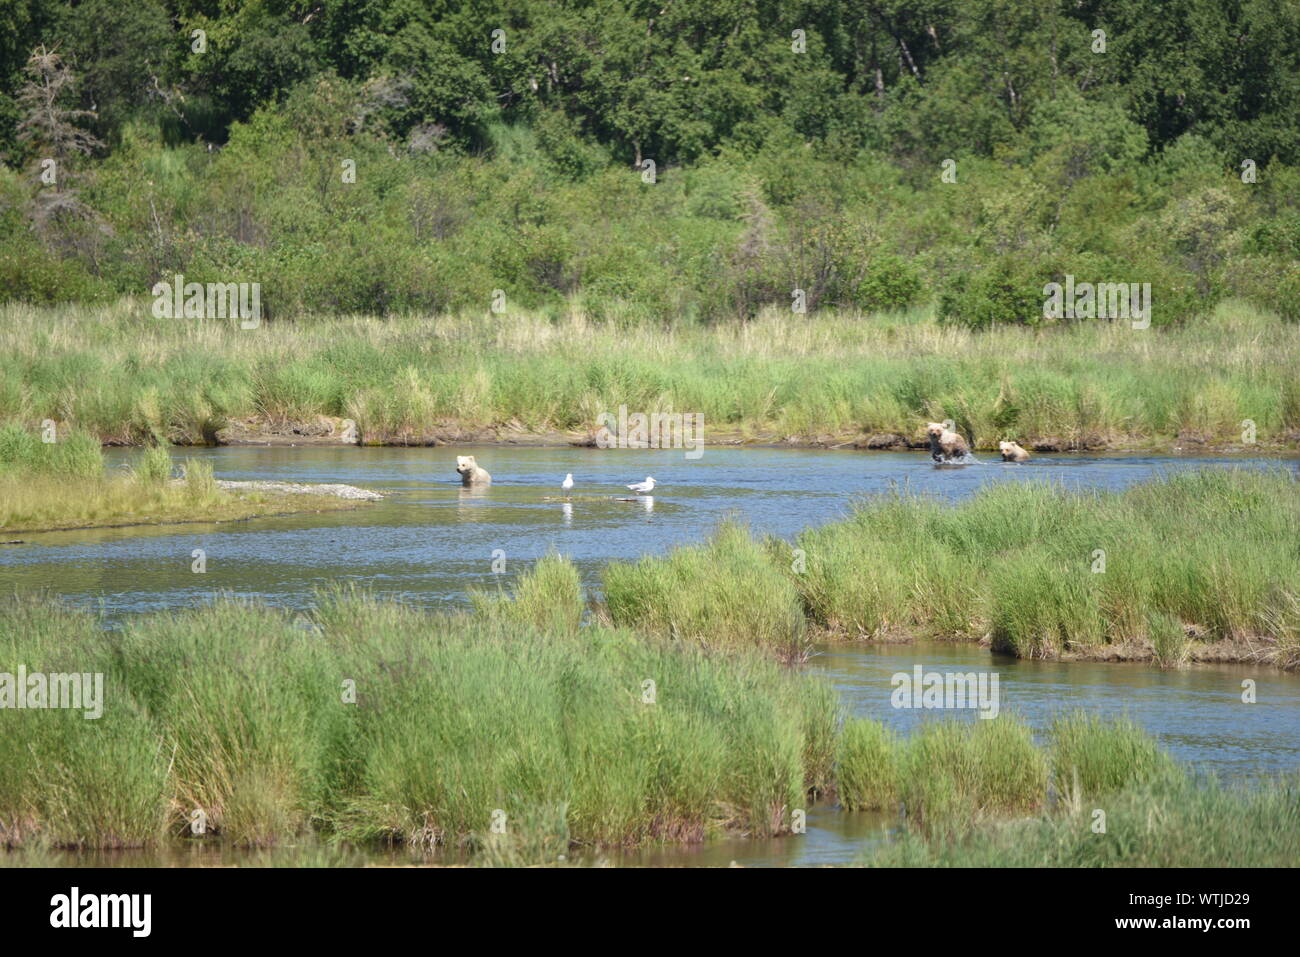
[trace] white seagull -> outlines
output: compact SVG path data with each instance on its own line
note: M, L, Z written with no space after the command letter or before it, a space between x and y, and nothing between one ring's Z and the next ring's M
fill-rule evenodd
M574 486L574 481L571 473L568 473L563 481L561 485L561 489L566 492L570 491Z
M644 482L627 485L626 487L632 491L639 494L647 494L653 491L655 487L655 480L651 477L647 476Z

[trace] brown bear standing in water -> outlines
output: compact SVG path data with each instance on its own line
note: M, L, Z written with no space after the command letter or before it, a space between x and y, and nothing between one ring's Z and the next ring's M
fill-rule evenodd
M457 456L457 471L461 476L463 486L486 485L491 483L491 476L486 470L478 466L474 456Z
M1026 462L1030 457L1029 452L1013 441L1001 441L999 445L1002 461L1007 462Z
M969 447L965 439L957 433L949 430L941 423L930 422L927 426L927 431L932 458L937 464L963 458L969 455Z

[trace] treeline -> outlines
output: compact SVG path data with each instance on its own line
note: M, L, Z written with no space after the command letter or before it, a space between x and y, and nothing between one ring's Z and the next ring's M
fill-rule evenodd
M1111 105L1140 127L1156 150L1193 131L1232 156L1294 156L1300 143L1300 8L1286 0L1172 0L1156 4L1127 0L766 0L606 0L423 2L419 0L268 0L231 4L211 0L31 1L7 5L0 56L0 107L15 121L24 65L35 46L57 47L81 75L81 106L96 110L95 132L110 140L131 116L147 113L178 137L221 142L232 124L284 99L300 84L324 72L366 86L377 123L404 143L487 148L493 122L529 122L587 137L623 162L647 155L663 164L699 160L728 145L751 152L791 136L844 150L881 149L929 163L965 150L987 155L1029 133L1046 105L1076 92L1095 105Z
M145 295L157 280L261 282L263 307L273 319L312 311L380 313L484 308L494 299L527 309L580 307L595 318L751 316L764 306L880 310L937 300L943 317L973 324L1042 321L1042 285L1072 275L1085 282L1151 282L1154 324L1184 321L1233 294L1297 318L1300 248L1300 5L1284 2L1059 2L569 3L268 3L32 3L8 8L0 56L0 297L44 303Z

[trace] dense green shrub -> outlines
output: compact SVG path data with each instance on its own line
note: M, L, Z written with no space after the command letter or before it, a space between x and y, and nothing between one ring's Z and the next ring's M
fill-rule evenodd
M984 270L960 274L952 280L939 297L938 315L941 321L954 322L978 329L1000 324L1038 325L1044 321L1044 284L1057 281L1056 270L1018 256L1001 256Z
M7 239L0 239L0 292L5 299L38 304L65 302L97 303L113 297L112 289L92 275L81 261L62 257L23 237L14 236Z
M747 7L718 19L697 1L648 20L620 0L530 5L501 15L503 35L483 36L491 6L431 12L396 0L378 0L355 17L299 17L262 7L169 17L155 2L127 10L99 0L70 9L58 0L35 0L12 18L13 43L0 43L0 113L17 118L27 56L39 41L59 48L74 81L58 97L64 110L97 102L100 116L65 116L64 135L83 122L104 140L88 157L29 121L21 140L0 125L9 165L0 176L0 298L38 303L91 301L115 294L145 295L160 278L261 283L265 317L484 310L503 293L507 307L555 313L573 304L610 323L755 317L766 307L790 309L801 289L807 309L896 310L938 298L943 318L975 328L1041 322L1042 286L1070 274L1086 282L1151 282L1155 326L1201 317L1226 293L1294 317L1298 232L1295 107L1300 100L1300 16L1266 4L1228 13L1210 0L1187 0L1193 35L1173 41L1159 12L1138 6L1108 24L1108 43L1147 64L1131 71L1093 53L1089 8L1013 9L984 0L970 14L944 9L913 19L834 2L810 23L772 24ZM69 176L56 203L36 175L41 158L56 154ZM191 29L206 30L213 49L199 59L185 52ZM907 56L884 55L863 37L884 31ZM142 35L161 51L155 58L120 45ZM787 36L798 25L807 43L793 50ZM1176 77L1176 99L1154 76ZM653 183L636 165L654 160Z

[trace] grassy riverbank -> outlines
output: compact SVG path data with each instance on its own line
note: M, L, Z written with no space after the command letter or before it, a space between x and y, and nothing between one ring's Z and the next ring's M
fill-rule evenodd
M701 841L719 833L777 836L816 798L836 795L847 808L904 809L908 829L926 837L1052 809L1061 793L1076 802L1185 776L1136 726L1065 715L1036 746L1028 728L1011 715L989 721L929 723L909 738L897 737L872 720L843 720L830 686L751 650L711 655L692 645L606 628L540 630L491 615L435 615L349 593L332 593L308 617L228 600L202 609L140 617L119 630L104 630L94 616L31 599L0 603L0 673L103 673L102 716L88 721L77 708L6 710L0 731L0 843L13 847L162 847L193 837L192 822L201 821L203 838L237 846L271 846L303 838L363 846L388 843L469 848L496 864L553 861L570 847ZM505 822L504 836L492 834L493 821Z
M838 706L828 687L752 654L714 660L695 648L643 642L626 631L540 632L464 616L436 616L357 598L326 600L309 622L266 608L227 603L199 611L144 618L121 632L103 632L95 618L28 601L0 608L0 670L104 672L104 717L86 721L79 711L9 711L0 724L0 844L45 841L61 845L144 846L185 834L195 809L205 814L209 832L237 844L272 844L313 829L356 842L397 841L420 845L475 843L485 839L498 809L510 828L559 817L575 842L617 845L657 840L698 840L724 829L765 836L789 830L792 812L830 784Z
M83 432L73 431L48 443L13 424L0 428L0 534L125 525L231 521L292 512L331 510L352 507L357 503L334 495L257 489L231 491L220 487L208 462L185 460L183 478L172 479L173 461L166 448L157 445L143 450L130 467L115 475L105 474L103 456L98 440Z
M1140 727L1123 719L1111 723L1079 712L1060 716L1048 731L1044 749L1035 749L1026 728L1002 718L969 726L940 723L927 725L909 739L896 737L876 721L851 719L840 734L837 770L840 803L847 808L907 809L907 824L870 845L860 864L887 867L1292 867L1300 853L1300 777L1291 774L1231 787L1177 765Z
M1189 660L1258 660L1293 669L1300 664L1300 484L1281 469L1266 473L1237 470L1202 470L1145 483L1121 492L1077 492L1040 483L1003 483L986 487L968 501L953 505L902 492L861 502L847 520L804 531L791 543L754 540L742 527L725 526L708 542L630 564L613 562L603 573L606 616L618 625L718 646L761 646L788 658L812 629L821 637L884 639L917 636L989 641L996 650L1034 659L1079 656L1147 659L1171 667Z
M154 319L145 301L100 307L0 306L0 420L34 424L47 418L89 430L105 441L202 443L232 420L254 417L268 426L332 416L355 419L363 442L396 444L536 435L582 438L603 411L702 412L706 441L878 442L920 438L926 420L951 419L983 449L1011 436L1026 445L1059 448L1243 447L1244 420L1254 423L1257 447L1293 447L1300 438L1300 327L1233 301L1195 325L1135 330L1126 323L1092 323L1041 330L1007 325L979 331L937 323L928 309L872 316L766 312L754 321L668 327L646 320L623 325L590 322L578 307L549 314L322 319L272 322L244 331L236 322Z
M851 718L844 726L838 742L836 777L840 805L851 810L895 810L901 803L913 823L926 833L957 830L990 811L1027 812L1042 806L1051 781L1057 792L1073 799L1097 799L1130 786L1145 785L1185 773L1137 726L1128 721L1104 722L1080 712L1058 718L1050 729L1046 749L1036 748L1029 728L1012 718L976 721L972 724L935 722L925 725L909 739L897 736L878 721Z
M1232 867L1294 867L1300 856L1300 777L1267 778L1248 788L1189 778L1184 775L1138 784L1098 801L1067 801L1059 807L1019 820L986 821L933 835L917 829L904 829L866 854L860 863L874 867L951 867L974 868L1036 867L1138 867L1149 868Z

